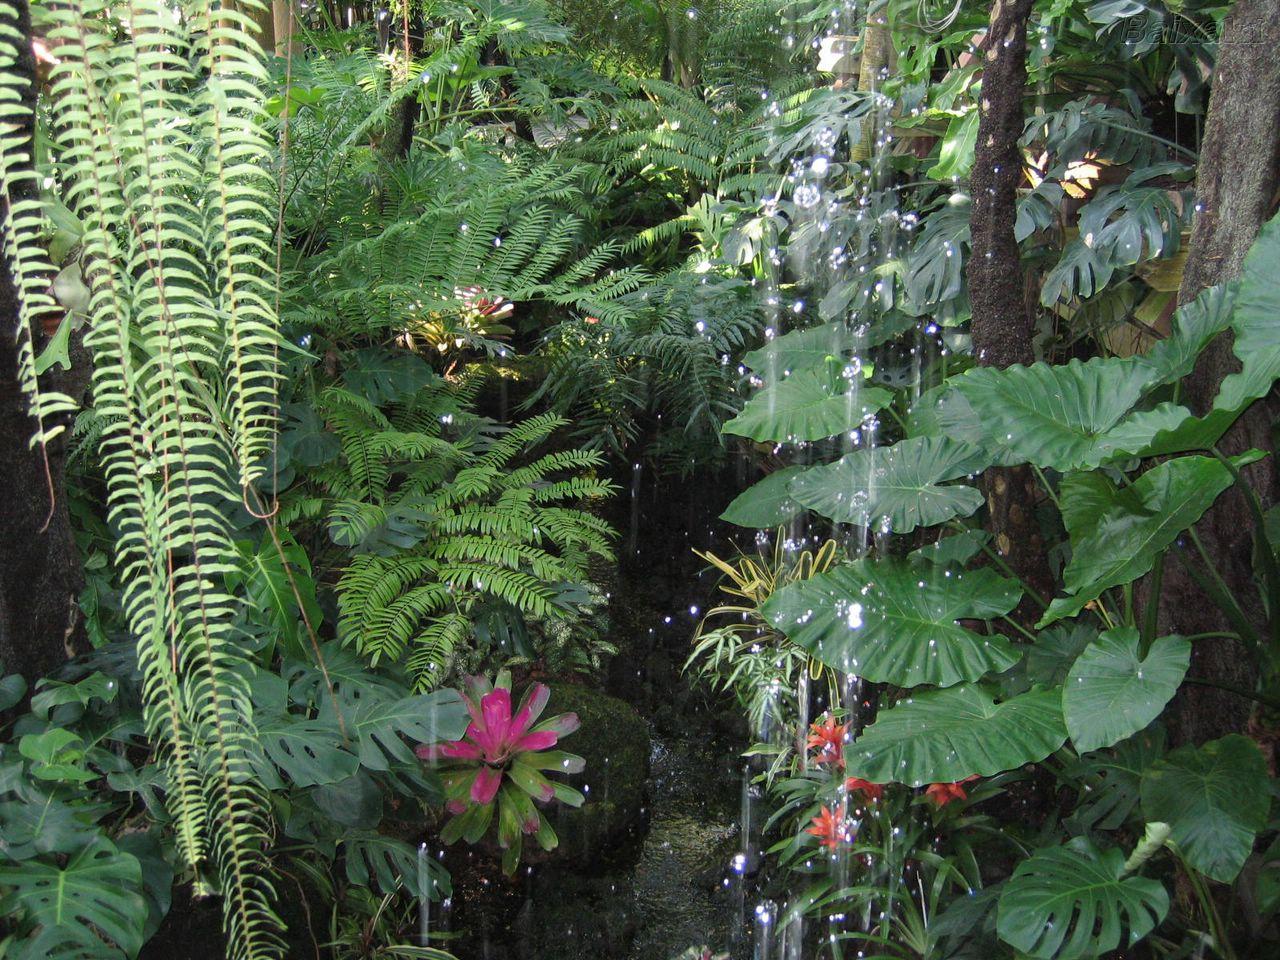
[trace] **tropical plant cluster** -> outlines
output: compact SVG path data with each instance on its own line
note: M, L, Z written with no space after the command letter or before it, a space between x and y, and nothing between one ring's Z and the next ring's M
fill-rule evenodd
M1275 383L1280 377L1280 226L1274 190L1232 207L1231 77L1268 68L1249 52L1277 17L1264 1L1010 0L993 4L811 0L480 0L344 6L251 0L0 0L0 175L6 316L27 424L12 456L34 457L84 566L68 636L18 638L67 662L50 676L0 664L0 957L120 958L165 948L184 909L216 898L226 957L446 957L478 946L432 935L422 918L455 892L440 849L463 841L506 873L557 848L554 810L584 804L574 713L556 714L556 684L603 685L621 649L608 619L619 554L616 498L642 478L745 478L720 518L741 548L699 550L727 597L698 623L684 672L752 734L742 748L767 808L753 891L771 900L786 956L935 958L1270 957L1280 946L1280 823L1274 810L1280 694L1280 517L1274 478ZM1260 227L1224 254L1203 238L1252 202Z

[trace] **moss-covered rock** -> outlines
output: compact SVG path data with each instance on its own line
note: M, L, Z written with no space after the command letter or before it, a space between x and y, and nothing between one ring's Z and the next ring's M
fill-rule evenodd
M649 728L643 718L626 702L597 690L573 683L550 682L552 692L545 716L569 712L578 714L582 727L559 746L586 759L585 771L567 780L586 795L586 803L578 809L558 805L545 811L560 838L560 847L549 856L550 860L603 865L627 859L645 832L650 746Z

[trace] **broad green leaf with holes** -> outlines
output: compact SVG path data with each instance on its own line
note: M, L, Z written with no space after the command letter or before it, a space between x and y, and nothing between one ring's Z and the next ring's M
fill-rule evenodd
M1142 778L1141 793L1143 815L1149 820L1167 822L1172 829L1171 839L1188 863L1206 875L1225 884L1233 881L1250 855L1257 833L1266 826L1270 802L1269 780L1266 763L1256 743L1243 735L1231 735L1198 747L1181 747L1150 767Z
M341 733L336 724L307 718L278 715L258 719L257 736L265 759L271 765L258 765L259 776L268 788L281 789L285 783L276 772L277 767L294 786L305 787L337 782L353 775L359 767L359 759L341 746Z
M385 771L394 762L416 763L411 747L401 737L416 745L461 739L467 727L466 707L456 690L441 689L391 702L366 702L357 707L351 736L358 741L358 753L361 764L370 770Z
M1157 638L1143 657L1140 651L1138 630L1131 627L1121 627L1102 634L1079 655L1066 677L1063 696L1064 717L1073 743L1078 751L1085 752L1111 746L1141 730L1156 719L1177 690L1189 665L1191 643L1178 635Z
M1107 955L1124 943L1131 945L1142 939L1162 921L1169 909L1168 893L1159 881L1125 873L1125 855L1117 848L1099 848L1087 839L1079 837L1060 847L1041 849L1018 865L1000 896L997 918L997 934L1021 953L1040 960L1090 960Z
M999 703L979 687L969 684L915 694L885 711L844 751L849 774L874 782L901 782L913 786L937 782L957 782L971 776L987 776L1042 760L1063 745L1067 735L1063 722L1060 688L1035 689Z
M1018 585L986 568L972 571L944 570L923 561L863 560L843 565L776 591L760 608L765 620L818 660L838 670L902 687L924 684L948 686L1006 670L1019 659L1010 641L998 634L980 635L960 625L957 620L994 618L1014 609L1022 593Z
M353 830L345 833L341 842L345 851L344 863L347 877L350 882L362 888L376 887L382 894L391 895L404 888L417 899L427 898L439 901L452 893L449 875L440 863L430 856L420 857L418 851L402 840L369 830Z
M101 836L70 857L63 866L42 861L26 861L19 865L0 867L0 885L11 888L5 899L9 913L16 908L24 911L41 927L26 946L28 956L92 956L111 955L103 941L113 944L123 953L133 957L141 948L148 905L142 895L142 872L137 858L121 851Z
M964 484L940 485L946 481L973 474L987 466L981 449L941 437L909 438L889 447L873 447L855 451L830 464L813 467L790 482L790 495L802 505L836 522L879 528L883 523L896 533L907 533L919 526L930 526L973 513L984 502L981 492Z
M883 389L865 385L860 374L850 366L832 362L796 372L786 378L762 390L749 400L739 415L724 425L723 432L759 441L788 442L818 440L856 428L863 419L883 408L891 399L891 394Z

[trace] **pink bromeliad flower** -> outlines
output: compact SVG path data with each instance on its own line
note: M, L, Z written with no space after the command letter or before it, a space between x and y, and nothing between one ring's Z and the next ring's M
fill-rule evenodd
M492 684L484 677L469 677L464 701L471 719L462 740L418 746L415 753L424 760L442 763L447 810L455 815L440 835L447 844L464 837L471 843L480 841L497 812L499 845L504 851L504 866L513 871L519 860L523 835L533 835L544 849L551 849L559 840L534 805L557 800L577 807L583 802L583 795L567 785L547 779L548 772L579 773L584 767L583 759L551 748L580 725L576 714L566 713L538 722L551 696L545 684L532 683L513 714L510 674L503 670Z

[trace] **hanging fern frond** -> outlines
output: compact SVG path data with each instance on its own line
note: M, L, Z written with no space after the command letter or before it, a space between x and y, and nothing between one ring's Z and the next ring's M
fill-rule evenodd
M90 293L86 342L94 358L93 394L111 525L118 531L117 560L124 587L123 605L139 654L148 731L160 745L180 853L223 897L229 956L242 960L277 957L283 952L265 855L268 830L266 803L253 773L257 747L242 655L233 632L237 603L220 584L237 559L226 519L240 500L240 486L260 475L274 435L277 338L268 255L274 217L272 185L265 171L270 152L261 126L261 53L239 4L135 0L122 9L96 0L61 0L51 6L53 151L66 203L84 225L82 265ZM113 16L128 15L129 32L117 32Z
M17 324L13 330L0 332L14 341L18 360L17 381L27 401L35 428L30 442L43 446L64 429L58 418L74 409L74 402L63 394L43 390L36 375L33 336L46 319L57 317L62 311L49 292L54 271L40 243L44 220L33 161L34 147L34 122L32 78L18 73L19 45L27 41L18 28L18 11L8 3L0 3L0 228L3 232L3 250L17 295Z

